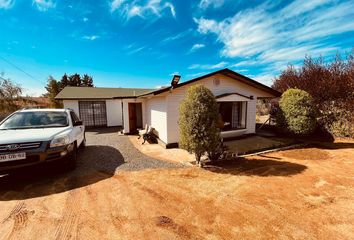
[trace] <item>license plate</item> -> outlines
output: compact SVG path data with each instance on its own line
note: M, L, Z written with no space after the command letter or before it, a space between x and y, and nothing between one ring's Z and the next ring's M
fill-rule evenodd
M26 153L16 153L12 154L0 155L0 162L5 162L10 161L21 160L26 159Z

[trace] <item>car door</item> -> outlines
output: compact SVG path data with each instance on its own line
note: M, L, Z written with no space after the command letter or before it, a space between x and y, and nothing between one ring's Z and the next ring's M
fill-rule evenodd
M80 146L80 145L84 139L85 135L84 136L85 129L84 125L76 125L80 120L77 116L74 111L70 111L70 114L73 125L73 133L77 142L78 146Z

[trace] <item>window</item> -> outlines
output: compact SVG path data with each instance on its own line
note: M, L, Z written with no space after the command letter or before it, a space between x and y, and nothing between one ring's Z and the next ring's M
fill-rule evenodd
M246 127L246 120L247 102L220 102L219 105L219 109L220 117L222 121L223 125L222 131L234 130L241 129L245 129Z
M107 126L106 101L79 101L79 109L80 117L86 127L98 127Z
M80 121L76 114L74 113L76 112L70 111L70 114L73 126L76 122Z
M36 128L45 128L60 127L64 127L68 126L68 117L67 113L63 112L39 111L32 112L19 112L15 113L5 120L0 127L0 129L15 129Z

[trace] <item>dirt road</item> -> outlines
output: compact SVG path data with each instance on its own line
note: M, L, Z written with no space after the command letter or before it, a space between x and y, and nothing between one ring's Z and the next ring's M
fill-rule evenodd
M16 184L3 186L0 193L0 239L7 239L354 239L354 143L337 143L330 146L285 151L251 159L243 159L233 163L209 166L205 169L191 168L151 169L136 171L120 171L110 173L92 168L92 171L79 171L80 175L73 175L62 173L50 173L34 180L28 179Z

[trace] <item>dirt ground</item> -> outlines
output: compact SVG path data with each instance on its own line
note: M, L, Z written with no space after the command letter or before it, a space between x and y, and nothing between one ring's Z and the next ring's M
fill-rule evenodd
M204 169L193 168L151 169L130 172L120 171L109 175L103 171L91 171L75 177L64 174L46 176L40 181L25 180L21 183L7 185L5 189L0 189L0 239L7 239L354 239L354 142L338 142L330 145L291 150L209 166Z

